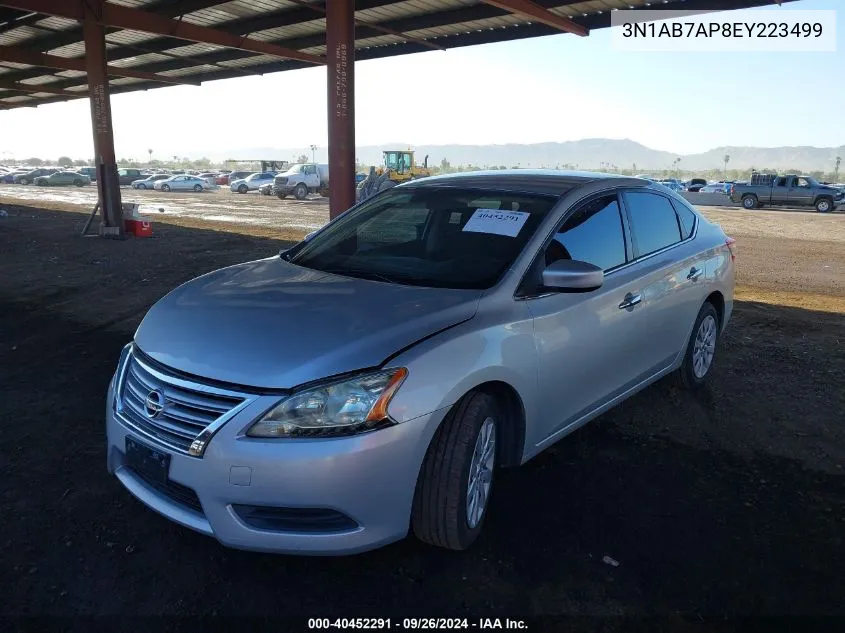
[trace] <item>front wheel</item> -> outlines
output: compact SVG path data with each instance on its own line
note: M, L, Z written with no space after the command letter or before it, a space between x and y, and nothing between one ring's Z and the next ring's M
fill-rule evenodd
M825 213L830 212L833 207L832 201L827 198L821 198L816 202L815 207L817 211L821 213Z
M169 192L170 190L170 186L165 184L161 186L161 190L164 192Z
M758 202L756 197L752 195L749 195L742 198L742 205L745 209L749 209L749 210L753 209L757 207Z
M139 184L134 188L139 189L146 189L146 185L144 184Z
M286 198L286 194L282 192L278 191L277 191L276 195L280 200L284 200Z
M719 316L714 306L709 302L705 302L699 312L686 349L683 362L677 373L677 378L681 386L690 389L696 389L702 386L706 381L711 372L714 363L716 347L719 336Z
M293 193L297 200L303 200L307 197L308 193L308 187L303 183L299 183L295 188Z
M416 487L412 515L412 527L417 538L430 544L454 550L465 550L475 541L481 530L491 494L497 454L497 444L501 414L494 398L484 392L470 392L455 405L436 432L423 463Z
M85 183L81 180L77 179L78 180L74 180L73 184L78 187L82 187L84 184Z
M22 178L19 180L19 184L24 185L28 185L30 181L26 178Z

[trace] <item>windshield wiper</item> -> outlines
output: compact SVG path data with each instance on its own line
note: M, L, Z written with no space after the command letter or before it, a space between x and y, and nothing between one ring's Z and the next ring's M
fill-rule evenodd
M343 268L326 268L321 271L337 275L353 277L390 283L397 283L397 279L375 272L361 269Z

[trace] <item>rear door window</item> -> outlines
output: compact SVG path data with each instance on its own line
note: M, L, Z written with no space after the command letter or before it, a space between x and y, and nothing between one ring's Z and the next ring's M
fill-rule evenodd
M669 198L653 193L643 191L625 192L624 197L630 224L634 246L637 257L641 257L655 252L681 241L681 233L677 216Z

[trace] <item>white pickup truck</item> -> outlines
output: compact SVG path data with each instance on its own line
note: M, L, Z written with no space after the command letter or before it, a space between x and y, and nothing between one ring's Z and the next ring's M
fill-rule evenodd
M305 163L292 165L287 171L276 176L274 180L274 189L277 196L282 199L289 195L293 194L296 199L301 200L305 199L309 193L316 193L324 196L328 196L329 178L329 171L328 164Z

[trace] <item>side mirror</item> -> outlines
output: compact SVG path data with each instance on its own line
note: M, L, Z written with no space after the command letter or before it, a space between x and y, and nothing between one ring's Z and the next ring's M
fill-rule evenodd
M598 289L603 283L603 270L597 266L586 262L574 260L557 260L544 269L542 273L542 283L544 288L562 291L569 291L582 292Z

